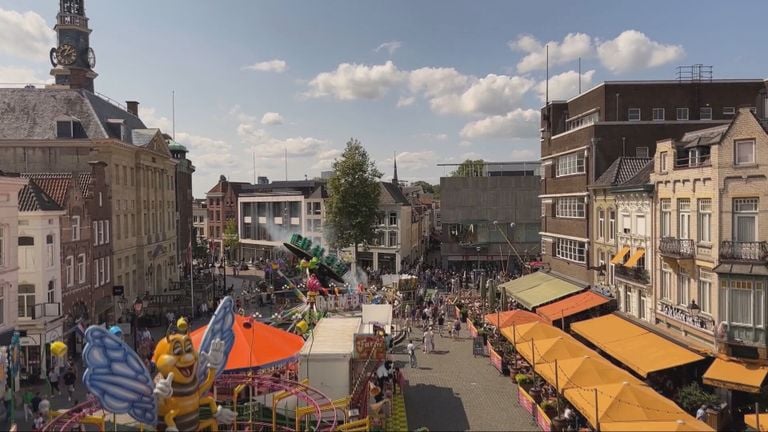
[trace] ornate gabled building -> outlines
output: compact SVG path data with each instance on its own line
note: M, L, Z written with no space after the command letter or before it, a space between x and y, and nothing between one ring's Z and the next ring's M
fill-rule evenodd
M147 128L138 116L138 102L130 101L123 107L94 93L95 56L89 44L90 33L83 0L62 0L55 29L58 36L58 47L50 51L55 83L45 88L0 89L0 171L29 173L89 171L91 161L104 162L106 187L102 193L103 203L110 203L113 253L110 266L115 285L124 286L125 297L161 292L178 278L176 227L176 192L174 187L177 161L173 159L163 134L157 129ZM116 311L118 319L122 311Z

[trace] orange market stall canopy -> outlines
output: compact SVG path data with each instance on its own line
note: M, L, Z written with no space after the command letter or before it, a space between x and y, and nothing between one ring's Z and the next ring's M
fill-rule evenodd
M541 317L534 313L519 309L507 311L499 313L493 313L485 315L485 321L498 328L505 328L514 325L519 325L539 321L544 321Z
M587 356L577 357L548 363L538 366L536 372L546 381L552 385L560 392L566 389L577 387L585 387L606 384L628 382L639 384L643 384L629 373L622 369L615 366L597 354Z
M525 360L530 364L535 364L546 363L590 355L596 356L598 354L571 337L566 335L562 335L554 338L544 339L533 339L529 341L521 342L517 344L516 349Z
M757 431L762 432L768 432L768 412L764 412L759 414L759 419L757 414L748 414L744 415L744 423L751 428Z
M536 309L536 313L550 322L556 321L602 305L608 302L608 299L591 291L586 291L541 307Z
M761 387L768 373L768 366L764 366L717 358L708 369L703 376L703 383L717 387L733 390L754 393L760 393Z
M262 323L257 320L239 315L235 315L233 329L235 336L235 341L224 371L229 372L252 369L262 369L285 364L298 360L298 355L304 344L302 337ZM195 347L199 347L207 326L204 326L193 331L190 336Z
M630 422L618 422L606 423L601 425L601 431L608 432L687 432L712 431L712 428L700 421L688 421L680 419L673 421L652 421Z
M643 377L650 373L675 367L703 360L703 357L653 333L644 328L629 322L614 314L571 324L571 329L577 334L581 336Z

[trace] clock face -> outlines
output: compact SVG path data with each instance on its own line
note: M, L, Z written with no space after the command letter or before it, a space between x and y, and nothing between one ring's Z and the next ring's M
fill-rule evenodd
M96 62L96 58L95 53L93 49L89 47L87 53L87 60L90 67L92 70L95 66Z
M75 62L77 57L75 48L71 45L65 43L59 46L56 55L56 59L59 64L66 65L70 65Z

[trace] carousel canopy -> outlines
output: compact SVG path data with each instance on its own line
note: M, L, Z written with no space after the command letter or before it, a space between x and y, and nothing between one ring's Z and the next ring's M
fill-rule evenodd
M225 371L232 371L271 367L297 359L304 342L302 337L262 323L252 318L236 315L233 327L235 342L227 362ZM207 326L204 326L193 331L190 335L195 348L199 347Z

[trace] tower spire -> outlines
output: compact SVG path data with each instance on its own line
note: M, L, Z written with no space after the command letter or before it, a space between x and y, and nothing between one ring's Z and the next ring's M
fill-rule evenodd
M53 68L50 73L55 78L55 85L75 89L84 89L94 92L93 80L98 76L93 70L96 63L95 53L91 47L89 42L91 30L88 25L88 19L85 13L85 0L61 0L54 30L56 32L58 45L50 50L49 56Z
M397 164L396 162L397 154L398 153L394 152L394 159L393 157L394 165L394 175L392 181L393 184L398 185L399 185L397 169Z

